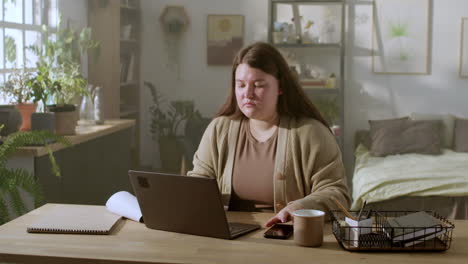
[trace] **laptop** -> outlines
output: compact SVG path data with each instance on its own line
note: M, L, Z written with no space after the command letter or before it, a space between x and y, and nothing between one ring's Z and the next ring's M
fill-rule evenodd
M142 213L145 225L149 228L154 229L188 234L226 239L233 239L252 231L259 229L260 225L240 223L228 223L222 202L216 179L201 177L186 176L153 172L134 171L130 169L129 174L131 183Z

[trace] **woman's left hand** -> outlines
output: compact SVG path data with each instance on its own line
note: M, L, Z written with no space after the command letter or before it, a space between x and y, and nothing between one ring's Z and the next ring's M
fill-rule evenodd
M301 209L305 209L304 208L300 203L296 202L291 202L284 208L278 213L273 217L267 221L266 226L267 227L269 227L277 223L284 223L290 221L292 218L292 213L297 210Z

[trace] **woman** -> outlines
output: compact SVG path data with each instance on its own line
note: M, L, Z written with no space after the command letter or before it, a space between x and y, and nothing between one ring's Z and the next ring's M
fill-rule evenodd
M242 49L235 58L232 69L232 80L230 94L217 116L206 129L194 158L194 167L188 176L203 176L216 178L223 195L223 202L232 209L246 209L245 205L265 204L273 207L277 214L266 223L267 228L276 223L289 221L293 211L300 209L317 209L325 211L336 207L331 198L339 200L344 206L349 206L350 202L340 150L326 122L302 90L297 79L289 69L287 62L273 46L259 42Z

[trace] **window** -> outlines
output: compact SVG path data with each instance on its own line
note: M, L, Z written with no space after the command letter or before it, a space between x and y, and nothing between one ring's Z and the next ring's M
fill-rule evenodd
M46 25L52 28L57 27L58 17L58 7L57 0L2 0L0 3L0 84L6 80L13 69L22 68L33 70L36 64L37 58L27 47L35 44L42 43L43 36L42 33L42 25ZM0 104L8 103L8 99L1 95L0 98Z

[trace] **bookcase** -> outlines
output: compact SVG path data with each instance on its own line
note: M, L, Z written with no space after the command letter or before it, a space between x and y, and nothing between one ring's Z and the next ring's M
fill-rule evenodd
M344 106L344 92L345 84L344 80L345 38L345 23L346 19L345 0L269 0L269 26L268 35L269 41L279 49L287 60L291 70L296 72L300 83L305 92L326 119L335 135L338 143L343 152Z
M100 54L96 62L90 62L89 65L88 77L91 84L101 86L103 90L104 99L103 104L105 119L132 119L136 120L136 124L134 134L134 139L132 145L132 166L135 167L139 165L140 105L140 65L141 43L141 13L139 0L129 0L97 1L89 0L88 24L93 30L93 37L101 43Z

